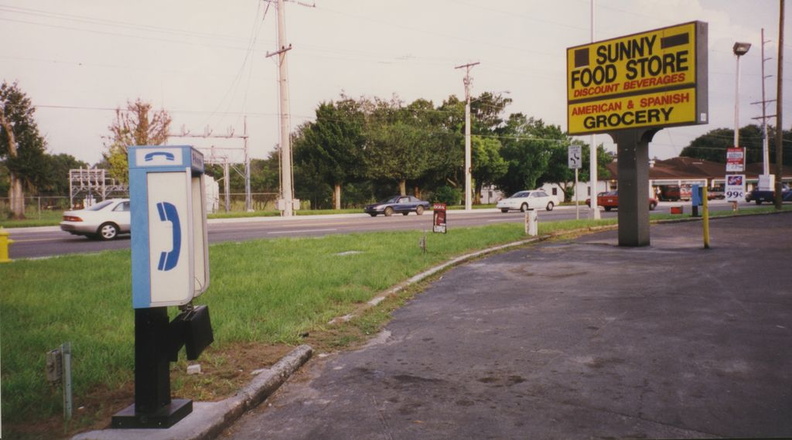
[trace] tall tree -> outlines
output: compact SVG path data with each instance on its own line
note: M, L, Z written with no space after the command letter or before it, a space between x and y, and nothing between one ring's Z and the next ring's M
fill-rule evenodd
M10 217L17 219L25 218L24 189L33 189L37 181L41 179L44 172L43 162L46 151L46 144L39 132L34 117L35 109L26 94L20 90L16 82L11 84L4 82L0 87L0 159L4 159L9 178Z
M681 151L680 156L701 159L719 163L726 163L726 149L733 147L734 139L734 130L726 128L719 128L710 131L694 139L690 144ZM762 162L762 135L760 127L756 125L750 125L739 129L740 146L746 148L746 163Z
M521 113L511 114L505 123L501 154L508 164L509 168L507 173L497 181L498 187L505 193L510 194L522 190L535 188L541 176L546 173L550 159L551 146L566 139L558 126L546 126L543 121L527 117Z
M106 151L102 154L109 165L109 172L112 177L122 182L128 182L128 161L127 154L129 146L142 145L161 145L167 141L171 117L165 110L152 111L152 105L138 99L134 102L128 102L125 111L117 107L115 121L108 127L112 135L105 137L109 143L105 143Z
M473 136L471 140L472 166L472 175L474 182L474 203L480 204L480 195L484 186L493 184L507 173L508 169L508 164L503 158L500 153L502 147L500 141L494 138L489 137Z
M69 171L73 169L85 168L89 168L88 164L75 158L71 155L62 153L57 155L45 155L44 166L45 172L36 183L38 194L55 195L59 196L68 195L70 190L69 179Z
M346 97L340 101L320 104L316 111L316 121L300 127L296 138L294 151L295 161L305 167L310 166L325 182L333 187L333 205L335 209L341 209L341 189L343 184L362 177L364 173L362 155L365 139L363 134L365 121L359 103Z

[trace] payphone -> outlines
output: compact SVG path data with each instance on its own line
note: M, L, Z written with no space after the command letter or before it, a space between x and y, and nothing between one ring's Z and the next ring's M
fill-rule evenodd
M192 300L206 290L209 284L209 270L205 199L203 154L190 146L132 146L128 148L131 224L132 305L135 312L135 404L113 416L113 428L168 428L192 412L192 400L170 398L169 361L175 361L181 346L186 346L188 359L194 360L214 340L207 306L193 307ZM179 306L181 313L170 322L167 311L168 306Z

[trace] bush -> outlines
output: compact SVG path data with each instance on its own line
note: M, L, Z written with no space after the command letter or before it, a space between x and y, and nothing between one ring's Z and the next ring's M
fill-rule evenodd
M442 186L437 189L434 193L431 199L432 202L443 203L447 205L457 205L461 204L462 194L460 190L447 186Z

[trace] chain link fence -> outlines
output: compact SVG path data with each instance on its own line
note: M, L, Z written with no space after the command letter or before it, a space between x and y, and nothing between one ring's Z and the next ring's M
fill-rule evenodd
M63 196L38 196L34 197L25 197L25 217L29 219L42 219L52 217L58 217L62 211L68 210L70 207L69 197ZM9 218L11 214L10 205L10 199L6 197L0 197L0 218Z

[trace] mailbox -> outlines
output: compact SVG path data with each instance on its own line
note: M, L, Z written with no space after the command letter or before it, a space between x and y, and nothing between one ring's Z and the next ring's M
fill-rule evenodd
M131 238L133 305L134 309L185 305L205 291L209 283L209 273L205 199L203 154L190 146L133 146L128 149L130 191L131 223L134 229Z

